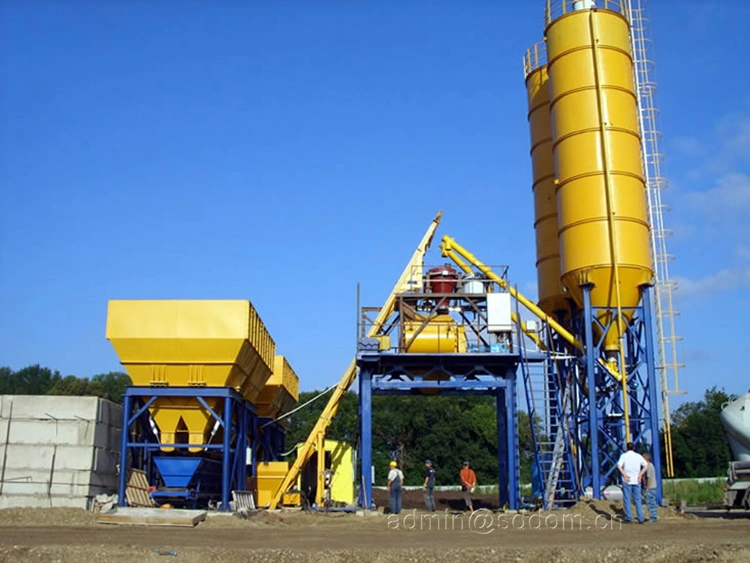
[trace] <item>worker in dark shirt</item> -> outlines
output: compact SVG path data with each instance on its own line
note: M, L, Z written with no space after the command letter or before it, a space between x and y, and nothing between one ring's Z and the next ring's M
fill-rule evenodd
M430 460L426 460L425 465L425 478L423 486L425 504L427 511L435 511L434 493L435 477L435 471Z

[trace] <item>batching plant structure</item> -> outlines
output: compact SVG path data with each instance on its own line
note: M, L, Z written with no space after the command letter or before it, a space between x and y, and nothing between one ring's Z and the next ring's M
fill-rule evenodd
M118 301L108 303L107 335L134 385L126 389L123 400L123 423L118 494L120 506L127 506L129 482L134 470L140 471L152 489L150 495L156 502L190 506L217 502L219 510L230 510L230 492L260 489L264 470L275 467L284 449L285 434L284 423L275 420L295 405L298 399L298 378L285 358L275 354L276 346L250 301Z
M652 452L657 471L660 476L659 416L655 376L650 292L653 278L637 96L635 89L629 17L626 0L548 1L545 13L545 41L528 50L524 60L529 107L540 307L563 324L584 345L578 350L549 330L546 334L549 356L543 382L536 390L544 395L543 407L532 401L533 414L547 420L548 447L539 446L536 457L544 476L546 505L574 499L587 490L600 499L606 485L620 483L615 463L629 440Z

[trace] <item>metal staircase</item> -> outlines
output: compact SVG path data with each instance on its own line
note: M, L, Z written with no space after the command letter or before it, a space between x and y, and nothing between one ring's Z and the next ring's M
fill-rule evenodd
M535 445L534 459L531 461L536 465L542 490L537 492L545 509L573 504L577 498L576 471L573 466L569 424L571 412L573 386L569 382L562 385L562 378L559 373L557 360L570 358L560 357L558 353L548 351L547 361L542 363L522 362L521 366L532 438Z

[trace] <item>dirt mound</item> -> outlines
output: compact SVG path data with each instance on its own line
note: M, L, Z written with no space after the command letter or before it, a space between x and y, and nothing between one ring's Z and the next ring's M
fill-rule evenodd
M579 514L585 518L588 517L595 518L600 515L610 518L624 518L624 510L622 501L595 500L594 499L581 501L567 510L567 513L574 515ZM682 513L672 508L661 507L657 507L657 515L659 519L695 519L694 515ZM648 510L644 504L643 510L645 519L648 520ZM634 515L635 517L635 507L633 507Z
M291 511L273 512L261 510L248 513L246 519L235 515L211 514L199 525L203 528L228 529L233 528L258 528L271 527L275 528L287 526L299 526L310 527L326 525L334 519L358 519L359 517L352 513L336 512L320 512L295 510Z
M51 508L9 508L0 510L0 526L83 526L95 524L95 515L85 510L77 508L53 507Z
M462 491L435 491L434 496L436 508L439 511L450 510L461 511L466 508ZM420 488L419 490L402 490L402 509L425 509L424 494ZM484 508L494 510L499 508L499 494L474 494L473 499L474 509ZM383 489L373 489L373 499L377 507L387 507L389 504L389 493Z
M300 563L304 562L319 563L383 563L396 560L407 563L431 560L470 563L500 560L528 563L539 561L549 561L553 563L570 563L629 562L642 559L662 563L703 562L730 563L750 559L750 549L741 546L700 544L692 546L667 546L645 545L634 548L591 546L580 548L531 548L523 549L483 547L468 547L443 549L429 548L389 547L373 550L339 548L307 549L259 549L239 550L211 547L210 559L226 563ZM94 548L77 546L42 546L38 547L0 546L0 561L27 562L74 561L78 563L100 563L104 561L122 561L157 562L173 558L160 556L160 550L135 546L101 545ZM206 559L206 549L186 548L177 547L175 559L188 563L203 563Z

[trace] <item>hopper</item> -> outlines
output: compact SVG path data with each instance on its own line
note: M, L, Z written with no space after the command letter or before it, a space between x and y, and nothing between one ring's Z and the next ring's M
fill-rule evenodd
M174 490L182 490L195 489L205 492L220 490L221 476L221 463L212 459L191 456L184 457L155 456L153 460L166 488ZM154 496L171 496L170 491L163 491L160 495L158 491Z
M176 387L232 387L252 402L271 374L275 345L257 312L249 301L233 300L115 300L109 302L106 333L135 386ZM179 443L204 444L206 434L213 426L213 419L193 396L177 397L159 397L149 409L161 434L161 442L165 444ZM205 398L208 405L219 414L222 408L221 399ZM172 447L163 447L163 451L172 451ZM194 446L191 451L201 451Z
M297 404L299 397L299 382L298 377L284 356L275 355L273 372L256 400L259 415L272 418L282 415L290 411Z

